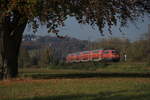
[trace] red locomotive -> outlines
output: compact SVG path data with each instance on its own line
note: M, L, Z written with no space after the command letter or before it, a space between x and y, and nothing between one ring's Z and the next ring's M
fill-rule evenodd
M85 51L81 52L73 53L67 55L66 60L67 63L80 62L96 61L119 61L120 59L120 55L118 51L114 49L105 49L103 50L97 50Z

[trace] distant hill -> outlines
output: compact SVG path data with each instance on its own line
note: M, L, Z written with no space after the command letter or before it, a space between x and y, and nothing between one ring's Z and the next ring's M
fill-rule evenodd
M27 50L42 49L45 47L53 48L52 49L56 52L54 52L56 57L59 59L63 59L68 53L79 52L79 51L88 50L89 48L89 42L85 40L81 40L74 38L67 37L63 38L61 38L61 39L57 37L48 36L44 36L28 35L24 35L22 41L22 48L26 48Z

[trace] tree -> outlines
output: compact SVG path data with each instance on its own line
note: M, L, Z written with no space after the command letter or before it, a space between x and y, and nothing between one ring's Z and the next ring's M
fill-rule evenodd
M40 58L39 65L42 66L46 67L50 64L52 63L53 59L52 60L53 55L53 51L52 48L48 47L50 46L45 47L47 46L43 47L43 48L40 52Z
M96 25L98 26L101 33L103 32L103 28L107 25L109 26L108 30L109 30L111 34L111 29L112 25L117 25L118 22L120 22L121 26L125 26L127 24L128 20L135 21L139 18L145 13L143 12L148 12L150 10L144 9L144 3L148 1L149 0L0 0L0 41L1 45L2 67L2 75L1 73L2 78L9 77L13 78L17 76L18 72L18 63L17 63L20 44L21 43L22 35L27 23L31 23L34 30L35 32L38 27L38 23L41 22L41 24L47 24L48 32L50 32L55 33L58 37L62 37L57 33L59 33L58 26L64 26L64 22L67 18L69 16L73 16L77 19L79 23L84 24L89 24L92 26Z

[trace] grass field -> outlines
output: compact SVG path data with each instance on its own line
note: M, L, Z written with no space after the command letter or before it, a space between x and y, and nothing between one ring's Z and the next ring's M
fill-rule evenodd
M75 64L72 66L66 66L68 67L60 66L53 66L52 70L50 65L46 68L28 68L20 69L19 72L19 76L24 77L25 77L48 78L56 76L58 76L56 77L63 76L61 77L65 76L67 77L73 75L71 76L76 76L80 77L81 76L82 78L82 75L86 77L87 76L85 75L90 76L90 75L97 76L95 75L100 76L99 74L104 73L108 73L106 74L113 73L129 73L133 74L138 73L138 74L142 73L149 73L150 75L150 65L143 63L127 63L123 62L119 63L110 63L106 65L100 64L95 66L90 63L87 67L86 64ZM132 75L135 76L137 75Z
M0 83L0 100L150 100L150 79L148 78L83 78L79 79L57 79L39 80L25 79L21 80L21 79L2 81Z
M150 73L150 66L145 65L141 64L134 65L124 64L119 63L117 64L110 65L106 67L100 67L94 70L64 69L31 69L20 69L19 72L20 77L17 79L8 80L0 81L0 100L150 100L150 76L148 77L140 77L133 73L138 73L142 75L145 73ZM107 77L100 76L101 74L102 73L106 73ZM123 73L118 75L120 75L121 76L116 76L117 73ZM43 79L46 75L47 79ZM113 73L113 74L108 75L110 74L108 73ZM35 78L35 76L37 77L39 78ZM71 77L69 76L73 76L73 78ZM114 77L112 77L113 75L114 74ZM92 77L89 76L92 75ZM55 77L58 76L57 78Z

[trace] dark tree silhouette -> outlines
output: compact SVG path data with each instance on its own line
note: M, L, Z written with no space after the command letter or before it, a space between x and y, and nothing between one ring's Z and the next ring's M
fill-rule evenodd
M98 26L101 33L103 32L103 28L107 25L109 26L108 29L111 34L111 28L113 25L117 25L119 22L121 27L125 25L127 25L128 20L133 21L133 22L137 20L144 15L145 12L149 14L149 9L144 5L149 1L147 0L0 0L0 46L2 59L2 63L1 67L2 71L0 77L1 75L1 79L8 78L8 77L12 78L17 76L18 72L18 61L17 63L18 57L19 49L22 37L22 35L27 23L32 23L32 27L35 32L38 27L38 23L47 24L48 32L53 33L54 33L59 37L59 33L58 26L64 26L64 22L67 18L69 16L73 16L77 19L80 24L89 24L92 26L96 25Z

